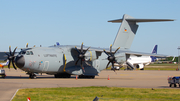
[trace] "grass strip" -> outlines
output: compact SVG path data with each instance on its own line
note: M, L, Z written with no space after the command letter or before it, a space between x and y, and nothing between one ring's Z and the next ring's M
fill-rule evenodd
M97 87L91 86L93 87L70 87L50 88L44 88L24 89L20 89L12 101L23 101L27 100L27 96L31 98L31 101L75 101L92 101L96 96L99 97L99 101L120 101L118 100L125 101L140 101L138 100L145 101L164 101L179 100L180 98L180 94L179 89L161 89L141 88L129 88L109 87Z

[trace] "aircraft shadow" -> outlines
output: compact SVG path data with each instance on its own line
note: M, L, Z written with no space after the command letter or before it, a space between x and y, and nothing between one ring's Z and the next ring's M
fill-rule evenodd
M73 76L69 78L56 78L53 76L48 76L44 75L42 76L38 76L35 78L40 79L46 79L50 78L59 79L71 79L71 78L74 79L77 77ZM7 76L4 78L0 78L1 79L31 79L27 76Z

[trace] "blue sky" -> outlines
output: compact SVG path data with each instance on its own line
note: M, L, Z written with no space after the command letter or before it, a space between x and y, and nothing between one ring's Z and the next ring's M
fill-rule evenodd
M139 27L131 48L132 52L133 51L145 52L150 53L156 43L158 46L158 53L161 54L177 56L179 51L177 49L180 44L180 12L179 14L180 6L179 8L180 1L178 0L116 0L66 0L68 1L62 0L0 0L0 34L1 36L0 51L8 51L8 47L10 46L13 48L17 47L21 48L25 47L26 43L29 43L29 47L34 45L39 46L49 46L54 44L58 42L63 45L81 45L82 41L87 46L107 48L112 44L119 28L120 23L109 23L106 21L122 18L123 14L127 14L136 18L163 19L176 19L176 21L170 22L139 23Z

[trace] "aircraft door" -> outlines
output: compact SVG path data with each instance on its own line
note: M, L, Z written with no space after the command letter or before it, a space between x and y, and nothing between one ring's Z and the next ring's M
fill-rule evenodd
M45 61L43 71L47 71L49 67L49 61Z

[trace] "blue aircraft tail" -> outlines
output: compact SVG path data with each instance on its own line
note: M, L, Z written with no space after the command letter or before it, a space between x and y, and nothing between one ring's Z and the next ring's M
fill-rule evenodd
M56 42L56 45L59 46L60 46L59 42Z
M157 54L157 49L158 45L155 45L153 50L152 53L153 54ZM151 59L151 62L155 62L156 58L157 57L151 56L150 55Z

